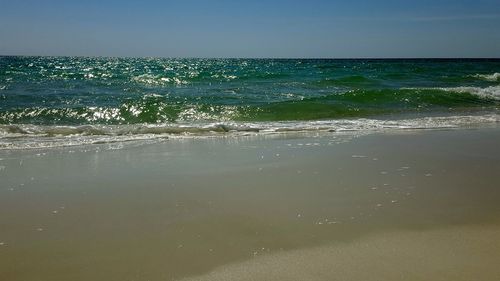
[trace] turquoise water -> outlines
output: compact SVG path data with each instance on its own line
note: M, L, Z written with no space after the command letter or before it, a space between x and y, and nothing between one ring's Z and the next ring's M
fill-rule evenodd
M0 57L0 131L4 145L13 141L5 138L28 136L89 135L185 134L239 131L267 131L315 129L358 129L362 124L412 119L424 118L429 126L433 126L428 118L437 118L441 125L447 119L454 125L458 117L462 122L498 122L497 114L500 103L500 60L372 60L260 59L174 59L138 58L31 57ZM408 121L401 126L411 127L417 123Z

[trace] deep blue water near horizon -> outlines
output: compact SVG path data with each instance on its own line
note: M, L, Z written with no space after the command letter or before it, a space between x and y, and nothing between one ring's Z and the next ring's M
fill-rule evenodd
M500 59L185 59L139 58L41 57L26 57L0 56L0 136L5 147L10 147L13 142L26 137L95 136L219 133L249 131L254 132L294 130L354 130L393 127L418 127L455 126L477 122L498 122L497 114L500 103ZM402 120L412 115L412 120L387 124L386 120Z

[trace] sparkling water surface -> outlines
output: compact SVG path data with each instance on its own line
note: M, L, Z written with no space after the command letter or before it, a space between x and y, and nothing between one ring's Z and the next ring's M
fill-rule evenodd
M18 139L51 138L62 136L79 136L71 139L77 144L85 139L81 136L92 136L87 142L116 140L119 135L140 138L162 135L204 135L249 132L253 133L314 130L374 130L392 128L433 128L463 126L486 123L498 123L498 108L500 104L500 59L398 59L386 60L354 59L350 60L318 59L192 59L49 57L0 57L0 147L25 147L27 142L20 144Z

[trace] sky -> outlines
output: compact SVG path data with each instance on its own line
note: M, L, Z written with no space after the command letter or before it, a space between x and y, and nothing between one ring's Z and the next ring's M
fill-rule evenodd
M500 0L378 0L247 0L180 0L176 1L164 0L97 0L0 0L0 55L100 56L151 57L211 57L278 58L370 58L443 57L500 57Z

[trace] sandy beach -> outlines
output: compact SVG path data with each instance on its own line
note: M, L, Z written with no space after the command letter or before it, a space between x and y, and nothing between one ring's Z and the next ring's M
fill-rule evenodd
M240 137L172 138L164 141L116 143L37 150L0 150L0 276L1 280L261 280L498 280L500 276L500 193L498 187L500 164L500 129L493 127L450 130L405 130L383 133L325 133L317 135L280 134Z
M336 0L286 1L278 0L220 1L51 1L0 1L0 281L500 281L500 31L500 1L344 1Z

